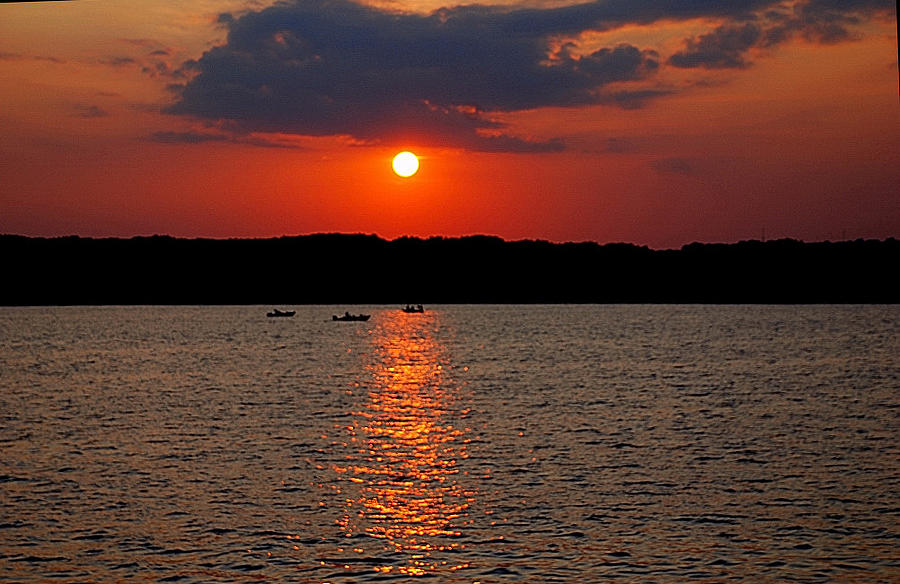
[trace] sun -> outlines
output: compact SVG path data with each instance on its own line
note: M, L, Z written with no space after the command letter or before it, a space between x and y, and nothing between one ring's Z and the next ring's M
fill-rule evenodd
M410 177L416 173L419 167L419 162L417 156L411 152L405 151L396 155L393 159L392 165L395 173L401 177Z

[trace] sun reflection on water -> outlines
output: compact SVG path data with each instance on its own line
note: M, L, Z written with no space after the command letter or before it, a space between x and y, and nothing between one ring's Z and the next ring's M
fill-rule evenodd
M384 313L372 333L372 353L366 367L367 378L360 388L368 393L360 410L353 412L354 423L346 427L352 452L346 464L335 469L341 477L345 508L339 524L346 538L369 537L381 541L388 558L373 567L377 572L418 575L462 568L466 565L453 561L454 550L460 549L461 530L468 522L468 510L474 495L461 484L458 462L466 457L466 429L457 427L465 413L460 408L458 388L450 378L445 348L434 337L438 317L436 313L414 314L393 311Z

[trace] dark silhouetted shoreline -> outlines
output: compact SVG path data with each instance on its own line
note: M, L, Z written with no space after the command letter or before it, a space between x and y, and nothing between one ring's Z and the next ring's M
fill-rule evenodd
M629 244L561 243L528 240L508 242L491 236L385 240L373 235L318 234L264 239L183 239L164 236L98 239L77 237L35 238L12 235L0 235L0 255L4 263L0 300L1 305L181 304L393 304L409 302L435 303L897 303L900 298L890 276L900 262L900 243L897 239L807 243L788 239L764 242L748 241L732 244L689 244L678 250L657 250Z

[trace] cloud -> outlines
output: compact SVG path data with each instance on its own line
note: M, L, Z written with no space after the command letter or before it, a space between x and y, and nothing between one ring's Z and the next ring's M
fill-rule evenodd
M184 87L169 113L235 122L246 131L275 131L311 135L347 135L369 142L437 143L476 150L541 151L561 149L560 141L534 141L510 135L490 114L550 106L572 106L603 102L600 90L610 84L645 79L659 68L656 53L625 44L580 55L569 47L551 53L551 36L580 33L604 11L597 6L575 7L547 10L470 6L442 9L428 15L396 13L341 0L313 0L282 3L238 17L219 18L229 29L228 42L185 66L195 75Z
M811 0L795 4L791 7L776 4L760 14L751 17L749 22L728 21L711 32L685 40L685 49L674 54L668 60L668 64L681 68L744 68L748 66L747 54L751 49L769 47L786 41L798 35L811 42L830 44L855 39L859 35L852 29L865 20L880 15L887 16L892 12L894 3L883 0Z
M628 90L620 90L598 93L595 103L609 105L613 105L620 108L629 110L642 108L651 100L667 96L672 94L674 90L658 88L652 89Z
M181 132L169 131L160 131L150 135L148 139L153 142L169 144L199 144L213 142L232 143L249 145L272 148L284 148L293 149L302 148L293 138L277 135L265 135L216 133L201 131L185 131Z
M685 68L705 67L710 68L742 68L747 66L744 56L746 51L757 44L762 35L762 29L755 23L747 23L741 26L722 26L710 33L687 41L685 50L672 55L668 62L676 67Z
M853 28L864 20L876 15L892 15L896 20L895 3L883 0L810 0L794 8L794 16L781 25L789 31L796 31L808 40L823 43L835 43L856 38L859 33L854 33Z
M39 55L27 54L4 52L0 52L0 61L13 61L28 60L49 62L57 64L63 64L66 62L58 57Z
M150 137L151 141L162 143L183 144L192 144L221 141L228 141L229 137L219 134L213 134L197 132L185 132L161 131L153 133Z
M883 0L851 0L846 4L831 0L811 0L789 7L780 0L600 0L550 9L466 4L425 14L399 12L342 0L286 0L256 11L220 15L217 22L228 30L227 42L165 74L186 76L166 113L223 123L243 133L285 133L310 136L345 135L364 143L433 144L488 151L552 151L564 148L561 140L538 140L513 135L495 114L547 107L572 107L595 104L634 109L672 93L652 85L662 62L675 67L717 69L747 67L747 52L803 33L821 40L840 37L840 30L854 22L855 14L884 6ZM686 40L684 49L665 59L655 50L626 43L584 51L577 41L584 32L611 30L630 25L703 18L718 24L712 31Z
M128 56L115 56L99 60L102 64L114 66L126 66L133 65L137 63L136 59Z
M173 63L174 50L160 42L149 38L120 38L119 43L127 45L129 54L110 56L98 60L100 64L115 67L135 67L147 76L154 78L163 78L167 77L180 82L185 79L184 72L180 64Z

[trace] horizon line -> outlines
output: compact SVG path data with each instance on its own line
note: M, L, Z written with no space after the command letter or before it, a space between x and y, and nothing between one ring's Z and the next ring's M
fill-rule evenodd
M435 240L494 239L507 243L544 243L554 245L565 245L570 244L579 245L590 244L599 246L616 245L625 245L657 251L679 250L692 245L734 245L750 243L769 244L781 242L795 242L804 244L849 243L864 241L875 241L884 242L896 240L896 235L883 238L871 237L844 238L839 240L824 239L820 240L805 240L793 237L766 238L758 239L752 238L733 241L703 241L695 240L677 247L655 248L650 245L624 241L568 240L553 240L541 238L528 238L508 239L498 235L483 233L475 233L463 235L431 235L427 236L405 235L389 238L376 233L331 231L317 231L315 232L266 236L181 236L162 233L138 234L127 236L109 236L81 235L72 233L64 235L30 235L18 233L0 233L0 238L13 237L32 239L57 240L61 239L112 240L126 241L137 239L150 239L155 238L188 241L259 241L329 236L344 237L359 237L374 238L390 243L408 239L423 241Z

